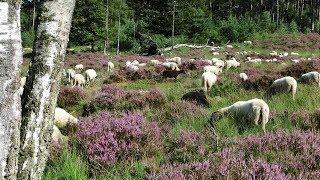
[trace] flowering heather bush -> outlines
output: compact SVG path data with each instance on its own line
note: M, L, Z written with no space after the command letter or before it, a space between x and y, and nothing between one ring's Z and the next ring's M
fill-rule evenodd
M141 91L126 91L121 88L114 85L109 84L107 85L103 85L102 89L97 93L96 97L92 100L91 104L100 108L101 109L107 109L111 110L115 109L120 110L125 110L142 109L147 106L152 106L161 105L166 103L166 98L164 93L159 90L156 89L145 92Z
M187 61L183 61L181 66L180 67L181 69L186 70L198 70L203 68L204 66L209 65L209 63L205 61L199 60L192 61L188 60Z
M314 115L315 117L311 117L313 116L308 113L309 112L303 111L299 111L301 112L295 112L291 113L290 118L293 123L296 127L302 128L304 130L316 130L317 126L318 126L316 120L316 112Z
M304 74L313 71L319 71L320 69L320 59L316 59L312 61L302 61L298 63L294 64L283 69L279 72L282 76L291 76L296 78L300 78L302 74Z
M95 69L101 69L101 67L103 67L107 65L108 61L107 57L103 54L89 53L80 53L78 54L67 55L66 58L66 65L64 66L74 68L75 65L79 64L83 64L85 68L86 69L90 69L88 68Z
M96 115L80 119L77 132L77 140L83 147L87 155L89 161L93 167L107 167L122 160L127 161L139 159L143 156L152 155L156 152L159 147L159 143L161 143L161 133L156 123L148 123L142 115L138 113L130 113L130 112L119 117L112 116L109 112L104 111Z
M264 72L266 73L261 73L261 74L255 77L251 78L244 82L244 87L249 90L265 90L269 88L273 82L275 80L281 77L281 76L274 72L268 71Z
M86 95L82 88L78 87L62 87L59 93L57 101L58 106L64 108L70 106L72 106L78 104L78 103L86 98Z
M179 101L181 100L169 104L169 105L168 109L170 114L169 115L169 119L175 120L183 118L189 118L193 116L200 115L204 114L204 110L202 107L198 106L194 103L186 101Z
M155 59L160 61L163 62L165 61L166 57L158 55L148 56L131 55L120 55L122 56L117 56L113 59L116 61L124 63L127 61L132 61L136 60L140 63L147 63L151 61L149 60L153 60Z

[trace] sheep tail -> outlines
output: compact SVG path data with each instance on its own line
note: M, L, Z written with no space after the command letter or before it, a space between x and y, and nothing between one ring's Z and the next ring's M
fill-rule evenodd
M205 92L207 92L207 83L204 77L202 77L202 85L203 87Z
M266 133L265 127L269 119L269 115L270 111L268 105L264 105L264 107L263 105L261 109L262 123L262 128L265 134L265 131Z

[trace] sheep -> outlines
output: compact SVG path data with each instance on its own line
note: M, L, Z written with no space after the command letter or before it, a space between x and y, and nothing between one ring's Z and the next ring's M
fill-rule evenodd
M267 92L267 96L269 97L275 94L280 93L287 92L291 92L293 97L293 101L295 99L295 95L297 91L297 81L292 77L289 76L285 77L275 80L270 87Z
M180 70L177 63L171 62L166 62L162 64L163 66L169 69L179 71Z
M302 75L298 80L298 82L305 83L309 83L316 82L320 88L320 73L316 71L313 71Z
M177 77L181 74L185 74L187 73L183 70L175 71L177 70L165 70L164 72L163 70L162 76L165 78L172 78L177 79Z
M285 53L280 53L279 57L281 58L286 57L290 54L287 52L283 52Z
M233 48L233 46L232 45L228 45L225 47L229 48Z
M295 52L291 52L291 55L294 56L299 56L299 53Z
M148 64L144 63L141 63L136 66L140 67L144 67Z
M226 63L226 69L230 69L232 67L236 67L241 66L239 65L241 64L234 59L230 60L227 60Z
M59 129L67 127L69 125L76 124L78 123L78 119L73 116L64 110L65 109L60 108L56 107L58 108L55 108L54 121L54 125L58 127Z
M212 52L212 55L217 56L221 54L218 52Z
M271 51L273 52L269 53L271 56L277 56L279 54L275 51Z
M84 68L85 67L81 64L78 64L75 66L75 70L83 70Z
M204 72L202 75L202 85L204 89L205 92L209 92L214 84L215 84L217 80L217 76L213 73L209 72Z
M252 59L251 57L247 57L248 62L247 60L246 63L259 63L259 65L262 61L263 60L258 58L256 59Z
M139 70L139 67L135 65L130 65L128 68L133 71L135 71L135 72Z
M158 60L150 60L150 63L153 65L158 65L163 64Z
M239 77L242 81L247 81L248 79L248 78L247 74L243 73L241 73L240 72Z
M72 86L76 86L76 85L81 87L85 87L84 86L86 83L85 77L81 74L75 74L74 79L74 85Z
M129 61L126 61L125 65L126 63L126 67L132 66L130 65L133 64Z
M134 60L131 64L131 65L138 66L140 63L136 60Z
M94 81L97 76L97 75L96 71L92 69L89 69L85 71L85 77L86 83L88 83L89 85L89 83Z
M53 127L53 131L51 137L53 142L59 143L60 142L64 143L64 142L68 141L68 137L63 135L57 126L54 125Z
M69 84L70 82L72 86L73 83L75 74L76 74L76 71L72 69L68 69L66 73L67 73L68 80Z
M210 121L214 121L218 118L222 116L230 116L234 118L239 121L240 120L244 120L253 121L258 126L259 120L262 121L262 128L265 134L266 130L265 127L269 120L270 111L269 107L267 103L261 99L259 99L255 98L247 101L239 101L230 106L220 109L212 114Z
M115 66L114 63L113 63L109 61L107 64L107 71L109 72L113 72Z
M200 89L202 90L195 90L187 93L182 96L181 100L185 101L196 102L197 105L205 107L210 107L210 105L205 94L204 90Z
M219 59L213 59L212 61L212 65L217 66L215 67L223 68L225 66L225 62Z
M167 59L167 62L173 62L179 65L183 64L182 63L182 61L180 57L173 57L175 58Z
M299 63L301 61L298 59L297 59L290 60L294 63Z
M215 66L206 66L202 69L204 69L204 72L210 72L216 74L214 75L218 75L222 73L222 69Z
M244 44L248 45L252 45L253 44L252 41L244 41Z

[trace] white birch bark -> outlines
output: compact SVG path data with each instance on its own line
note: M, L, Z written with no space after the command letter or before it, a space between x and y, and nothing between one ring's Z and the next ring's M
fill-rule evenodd
M36 41L34 45L34 55L31 61L26 86L22 98L22 113L21 136L18 179L30 179L34 180L41 179L46 163L48 155L48 151L47 147L51 139L54 111L56 105L56 101L59 90L61 71L63 67L64 60L67 44L69 40L69 35L73 11L75 4L75 0L41 0L39 5L37 14Z
M0 179L14 179L16 178L18 162L19 144L19 131L21 119L21 99L18 91L20 84L19 70L22 62L22 50L20 26L20 0L0 0Z

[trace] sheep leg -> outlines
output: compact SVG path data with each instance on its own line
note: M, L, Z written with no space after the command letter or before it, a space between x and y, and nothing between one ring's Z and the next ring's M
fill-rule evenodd
M261 108L259 107L253 107L253 112L255 117L254 121L255 125L258 125L259 120L261 113Z

